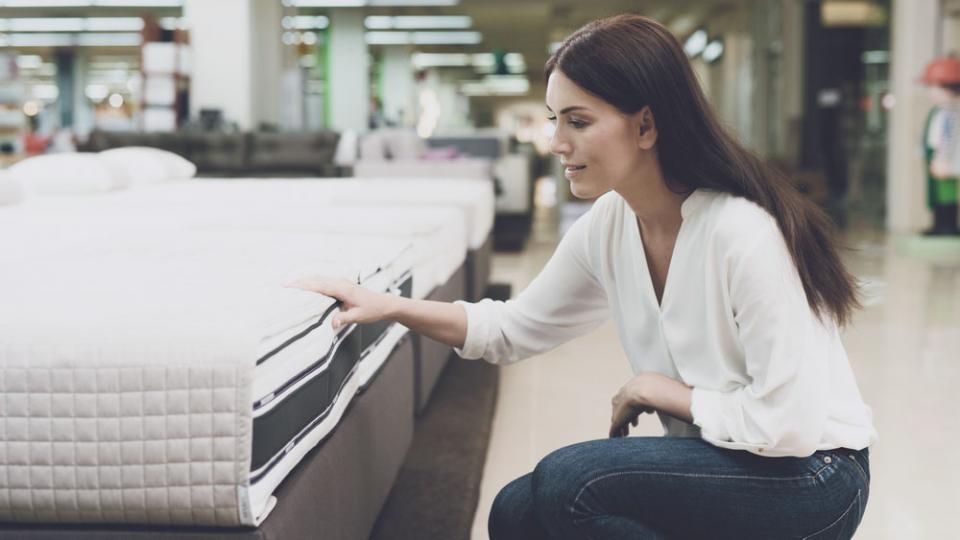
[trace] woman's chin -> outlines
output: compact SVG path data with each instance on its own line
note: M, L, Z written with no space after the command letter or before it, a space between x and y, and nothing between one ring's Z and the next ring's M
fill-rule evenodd
M578 182L570 181L570 191L572 195L579 199L589 200L597 197L602 194L595 189L591 189L590 187Z

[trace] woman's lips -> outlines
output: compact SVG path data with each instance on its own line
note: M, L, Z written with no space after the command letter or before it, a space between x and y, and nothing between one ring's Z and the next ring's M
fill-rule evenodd
M585 169L586 166L580 165L565 165L564 170L565 176L568 178L575 176Z

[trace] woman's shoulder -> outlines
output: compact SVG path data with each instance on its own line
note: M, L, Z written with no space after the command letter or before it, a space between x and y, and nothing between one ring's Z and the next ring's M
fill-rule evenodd
M621 219L626 203L620 195L613 191L610 191L600 196L595 200L586 213L582 215L578 221L581 221L584 229L596 231L612 224Z
M764 236L779 231L779 226L775 218L765 209L756 203L745 198L727 193L700 189L697 194L703 198L700 211L708 232L718 240L728 242L732 244L743 245L746 239Z

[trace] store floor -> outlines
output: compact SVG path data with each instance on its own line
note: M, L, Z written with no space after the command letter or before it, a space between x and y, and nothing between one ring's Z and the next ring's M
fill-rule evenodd
M859 233L851 241L850 267L864 283L865 306L843 337L863 395L873 410L881 441L871 449L872 486L867 510L856 539L934 539L954 537L960 526L960 348L960 264L917 260L900 255L884 235ZM548 353L502 369L499 397L472 535L473 540L487 539L486 522L491 503L498 490L511 480L530 471L543 456L561 446L606 436L610 412L610 399L631 374L611 322L594 332ZM538 273L556 246L558 211L539 210L533 235L524 253L495 255L493 281L510 281L517 293ZM632 435L660 435L662 431L656 418L646 414Z

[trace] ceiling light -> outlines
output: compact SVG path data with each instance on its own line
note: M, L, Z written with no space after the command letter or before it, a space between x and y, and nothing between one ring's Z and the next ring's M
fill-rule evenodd
M362 7L366 4L366 0L291 0L288 5L298 7L326 7L330 8L345 7Z
M181 7L183 4L183 0L94 0L92 3L97 6L110 6L133 7Z
M480 81L468 81L461 84L460 89L463 94L470 96L518 95L524 95L528 93L530 86L528 79L523 76L517 76L513 75L505 76L488 75Z
M712 63L720 58L724 51L724 46L721 40L715 40L706 45L707 46L703 49L702 56L705 62Z
M282 18L282 25L285 30L307 30L324 29L329 26L329 18L325 16L287 16Z
M890 53L886 50L870 50L862 52L862 63L867 64L885 64L890 62Z
M7 7L82 7L89 6L90 4L89 0L5 0L7 1L1 4Z
M460 0L369 0L368 5L373 6L454 6L458 4Z
M101 101L107 97L109 93L109 90L107 86L98 84L91 84L86 86L85 93L86 97L92 100L97 102Z
M136 47L142 43L142 36L138 33L7 33L7 46L16 47L68 47L75 46L108 47L113 46Z
M4 0L0 0L0 6L9 7L22 7L26 8L39 7L154 7L181 7L183 4L183 0Z
M387 31L366 32L366 42L371 45L404 45L408 44L423 45L474 45L482 42L482 34L478 32L409 32Z
M11 18L9 19L0 19L0 30L15 32L55 32L59 31L78 32L84 30L82 18Z
M421 69L433 67L464 67L471 66L473 62L472 55L464 53L418 53L411 55L411 62L416 69Z
M85 18L63 17L49 17L47 18L16 18L0 19L0 31L17 32L74 32L93 31L108 32L113 31L138 32L143 29L144 23L142 18L136 17L95 17Z
M390 30L397 29L401 30L420 29L468 29L472 27L473 22L471 17L467 16L369 16L365 18L365 27L372 30Z
M43 63L42 57L37 55L19 55L16 60L18 68L22 70L29 69L37 69L41 67Z
M417 69L421 69L437 67L472 67L481 72L491 72L495 66L495 61L493 55L489 53L428 53L416 52L411 55L411 63ZM504 61L512 73L521 73L526 71L525 59L521 53L509 53L505 55Z
M58 87L54 84L37 84L32 87L31 92L32 95L35 99L43 101L55 101L59 95Z
M883 26L887 23L888 15L884 7L865 0L836 0L821 3L821 20L826 27L874 27Z
M482 43L482 34L479 32L413 32L413 44L424 45L457 44L470 45Z
M284 5L298 7L315 7L336 8L340 7L389 6L395 7L414 6L453 6L458 4L459 0L283 0Z
M144 22L142 18L138 17L89 17L84 20L84 29L88 31L109 32L113 31L128 32L140 32L144 27Z
M708 36L706 31L702 29L699 29L689 36L685 42L683 48L688 57L693 58L702 53L707 45L708 43Z

